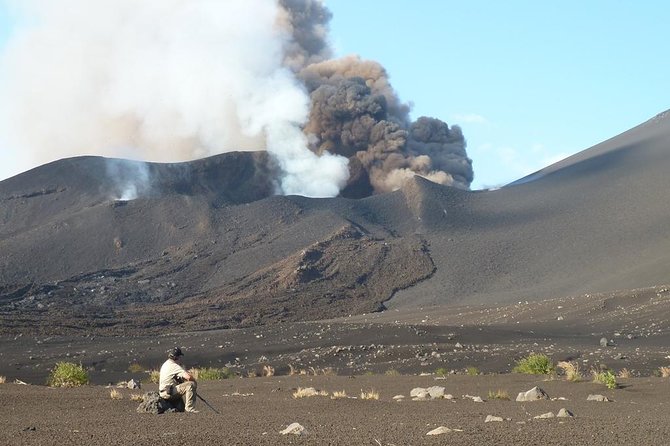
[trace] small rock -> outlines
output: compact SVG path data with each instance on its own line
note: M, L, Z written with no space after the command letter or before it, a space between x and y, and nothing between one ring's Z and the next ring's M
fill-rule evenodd
M453 431L452 429L442 426L439 427L428 432L426 435L439 435L451 432Z
M474 396L473 398L472 396L472 401L478 403L482 403L484 402L482 398L478 396Z
M554 418L555 416L553 412L548 412L534 417L534 419L545 419Z
M574 414L568 410L564 408L561 408L557 414L556 417L561 418L569 418L574 417Z
M403 401L405 398L405 396L403 395L396 395L391 399L398 401Z
M141 388L141 384L133 379L132 379L127 382L127 388L130 389L139 389Z
M455 348L463 348L463 347L460 343L456 343L455 346Z
M542 389L538 387L534 387L528 391L519 393L516 399L517 402L528 402L535 401L543 399L550 399L546 392Z
M608 402L612 401L605 396L598 394L591 394L587 396L587 401L607 402Z
M296 435L303 435L307 434L307 432L303 426L296 422L290 424L287 428L279 432L283 435L287 435L289 434Z
M487 416L484 422L486 423L493 422L500 422L504 421L502 417L490 415L487 415Z

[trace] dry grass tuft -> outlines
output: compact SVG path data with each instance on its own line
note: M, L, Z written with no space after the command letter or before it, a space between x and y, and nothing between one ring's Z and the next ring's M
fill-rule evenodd
M262 376L265 377L271 377L275 375L275 368L269 365L264 365L262 371Z
M312 387L304 388L299 387L293 394L293 398L297 399L302 398L317 396L327 396L330 394L326 391L318 390Z
M620 370L617 376L618 376L618 378L626 379L632 377L632 373L626 368L624 368Z
M129 365L128 370L131 373L141 373L145 371L145 368L140 365L141 364L135 363L133 363Z
M491 400L495 399L502 400L510 400L510 398L509 393L505 390L499 389L496 391L489 390L488 395L488 399Z
M149 372L148 370L149 378L149 382L155 384L159 384L160 378L160 371L158 370L150 370Z
M2 384L6 383L6 377L4 376L0 376L0 384Z
M336 391L332 393L331 398L332 399L339 399L348 398L348 396L345 390L341 390L343 391Z
M362 391L361 390L360 399L365 400L378 400L379 398L379 393L373 389L372 389L368 391Z
M670 377L670 366L660 366L659 369L661 376L661 377L666 378Z
M139 394L131 394L130 396L130 400L132 401L139 402L143 402L144 400L143 396Z
M578 362L573 361L561 361L557 363L557 367L563 370L568 381L575 382L581 381L583 377L580 371Z
M119 400L123 399L123 395L116 389L112 389L110 392L110 398L114 400Z

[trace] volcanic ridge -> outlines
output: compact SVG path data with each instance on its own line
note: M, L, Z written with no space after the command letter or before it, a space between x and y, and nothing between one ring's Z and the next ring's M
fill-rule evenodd
M283 321L321 320L390 309L409 312L427 306L478 304L497 305L656 286L670 281L670 241L665 234L670 217L670 117L667 112L631 130L498 190L472 191L436 184L416 175L396 191L360 198L311 198L276 195L276 168L266 152L232 152L186 163L160 164L82 156L53 162L0 182L0 329L3 333L66 334L145 334L166 330L200 330L254 326Z

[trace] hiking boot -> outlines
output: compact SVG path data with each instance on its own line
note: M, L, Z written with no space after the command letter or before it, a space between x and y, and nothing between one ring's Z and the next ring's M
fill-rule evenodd
M199 410L191 409L192 410L187 410L184 412L191 413L199 413Z

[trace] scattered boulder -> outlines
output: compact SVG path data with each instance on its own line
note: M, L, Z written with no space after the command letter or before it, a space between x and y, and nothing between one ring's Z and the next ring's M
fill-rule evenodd
M287 428L279 432L283 435L287 435L289 434L296 435L303 435L307 434L307 432L303 426L296 422L290 424Z
M159 392L148 392L143 395L143 400L137 408L137 413L147 413L158 414L174 412L184 412L185 408L182 400L180 400L173 402L161 398L158 393Z
M493 422L501 422L505 420L502 417L490 415L487 415L484 422L486 423Z
M414 401L427 400L430 398L430 394L425 390L427 389L420 388L416 388L411 391L410 396L412 396Z
M415 388L410 391L410 396L414 401L433 399L453 399L453 396L445 394L445 388L441 386L431 386L433 387L425 388L419 387Z
M607 402L613 401L604 396L599 394L598 394L588 394L587 401Z
M426 389L425 389L428 393L432 399L444 398L445 394L445 388L440 386L433 386Z
M574 414L570 411L564 408L561 408L557 414L556 417L559 418L569 418L574 417Z
M553 412L548 412L534 417L534 419L547 419L554 418L555 416Z
M538 387L535 387L527 391L519 393L516 399L517 402L528 402L540 400L545 399L549 399L548 394L542 389Z

